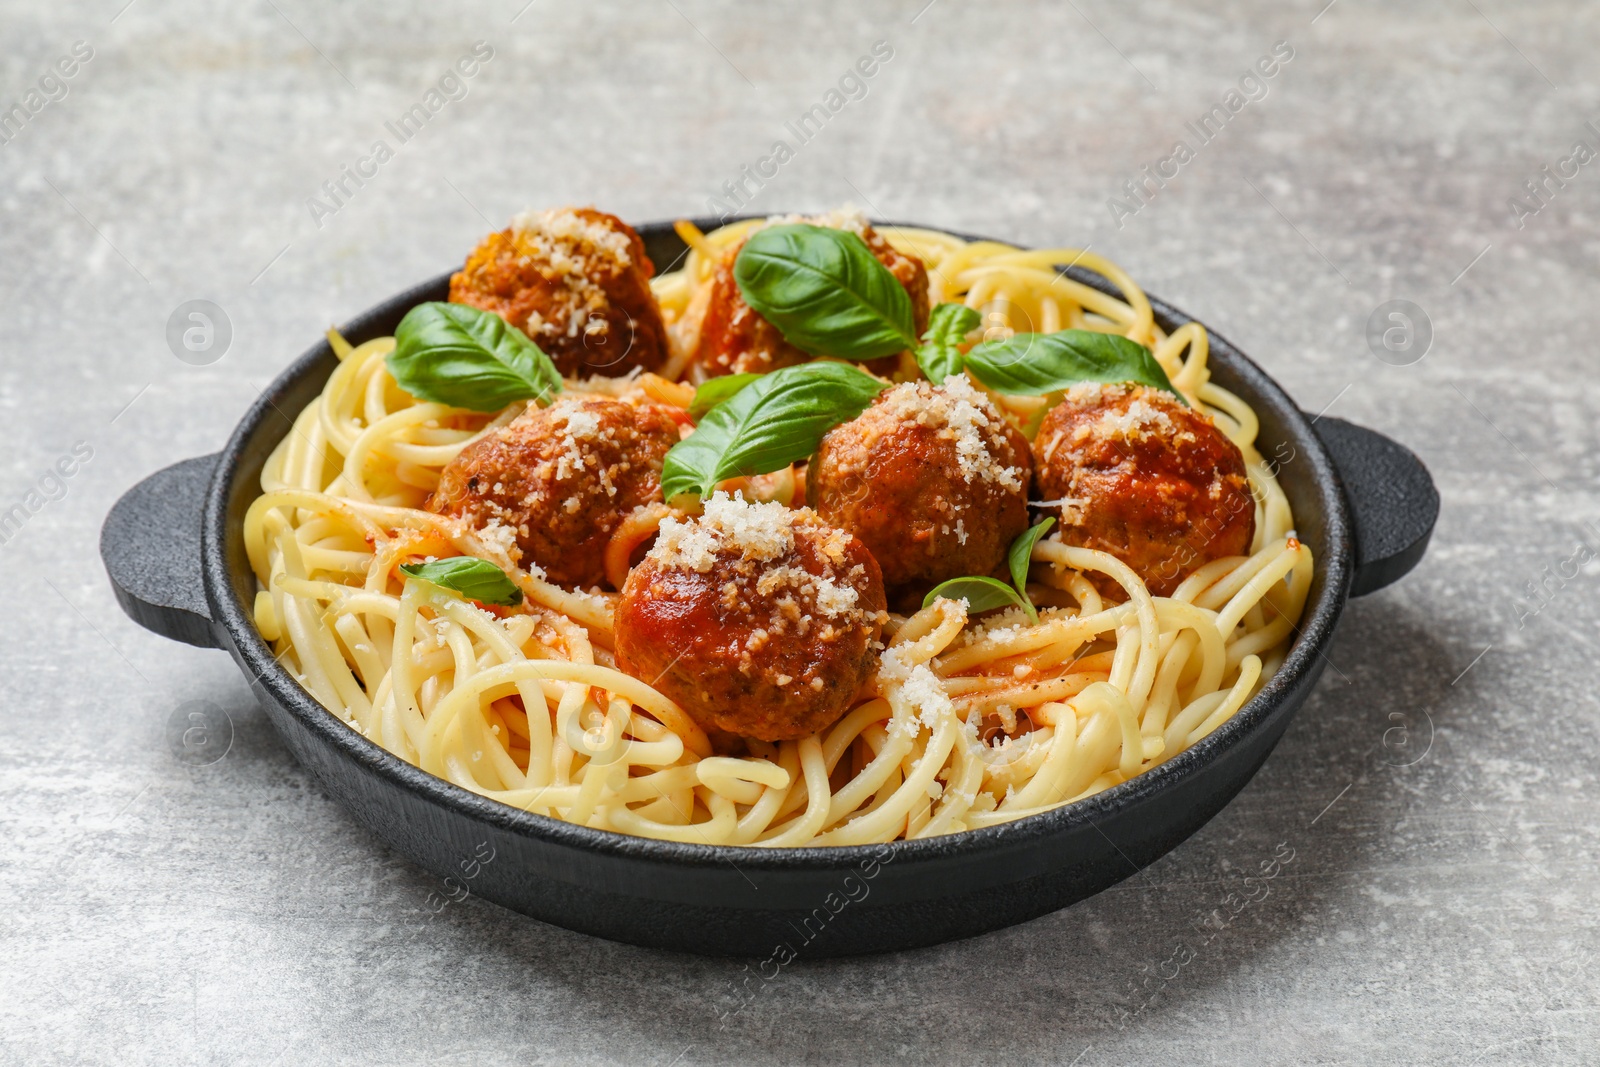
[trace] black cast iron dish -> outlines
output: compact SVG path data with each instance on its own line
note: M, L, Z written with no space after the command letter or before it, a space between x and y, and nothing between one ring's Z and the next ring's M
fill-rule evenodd
M438 875L467 879L472 893L554 924L621 941L704 953L767 957L782 945L803 957L845 955L933 944L1021 922L1081 900L1135 873L1187 838L1233 798L1262 764L1323 671L1324 655L1346 600L1395 582L1421 559L1437 514L1439 499L1426 469L1409 450L1378 434L1333 418L1310 421L1269 377L1222 337L1209 335L1213 379L1250 403L1261 418L1260 452L1280 464L1279 478L1297 517L1298 535L1315 552L1316 572L1299 634L1282 667L1236 716L1189 750L1128 782L1071 806L1000 826L938 838L877 846L772 850L671 843L599 831L516 810L426 774L349 729L324 709L277 663L249 616L256 586L239 533L266 459L299 411L318 394L337 362L327 343L317 344L279 377L248 412L221 453L184 461L148 477L119 500L104 524L100 550L122 607L140 624L166 637L232 653L288 747L324 787L380 838ZM446 299L448 273L380 304L342 328L352 344L391 334L406 311L419 302ZM653 261L667 270L686 250L668 223L639 227ZM1153 298L1156 321L1169 332L1191 317ZM1073 269L1072 277L1112 292L1100 277Z

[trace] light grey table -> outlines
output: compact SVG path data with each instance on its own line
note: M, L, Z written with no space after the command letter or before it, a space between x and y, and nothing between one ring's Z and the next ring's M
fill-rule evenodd
M353 5L9 2L0 5L0 105L23 104L0 148L0 510L24 505L0 546L0 889L0 1061L11 1063L960 1063L1590 1063L1597 1054L1597 671L1600 434L1594 327L1600 164L1579 165L1573 142L1600 149L1597 10L1577 3L1327 1L1018 5L956 1L720 7L698 0L568 5L553 0ZM1445 502L1430 555L1409 579L1349 607L1322 684L1254 783L1216 820L1164 860L1089 902L996 935L904 955L793 966L739 1013L744 964L639 950L556 930L473 899L427 919L434 879L360 832L286 754L227 657L158 640L119 615L95 551L101 517L123 489L166 463L215 450L255 394L326 326L460 260L478 236L523 207L592 202L636 221L695 213L783 139L794 150L753 198L756 210L840 205L1030 242L1090 245L1242 345L1302 402L1397 436L1431 465ZM170 725L198 705L220 710L234 731L226 757L202 766L174 758ZM182 363L166 341L169 315L195 298L222 306L232 339ZM1424 309L1432 343L1375 357L1367 321L1392 298ZM892 53L803 144L790 128L882 40ZM493 54L426 108L429 89L481 39ZM1227 93L1280 41L1294 54L1231 101ZM1243 877L1293 850L1263 900ZM321 189L347 166L372 175L334 200ZM406 140L389 127L419 102L430 120ZM1145 164L1178 176L1127 199ZM1229 121L1204 142L1192 126L1217 105Z

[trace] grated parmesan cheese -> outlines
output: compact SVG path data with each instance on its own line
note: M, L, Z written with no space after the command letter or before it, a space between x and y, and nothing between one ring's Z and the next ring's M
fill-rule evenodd
M511 222L509 244L522 267L535 269L552 287L550 306L541 310L529 310L520 328L531 337L578 339L580 334L593 338L609 332L608 314L613 306L604 285L633 269L630 234L602 218L587 218L573 207L518 214Z
M1066 392L1066 405L1089 410L1100 406L1107 409L1092 421L1077 426L1072 433L1072 441L1082 443L1092 438L1135 442L1148 438L1163 439L1177 445L1196 442L1196 436L1187 428L1180 429L1168 410L1169 400L1161 393L1144 387L1121 384L1079 383ZM1045 445L1043 455L1047 463L1062 440L1062 435L1058 434ZM1115 406L1126 397L1128 402L1120 411Z
M864 212L850 204L844 207L813 215L791 214L770 217L764 221L763 226L802 223L853 232L863 237L869 224Z
M600 421L598 414L578 406L583 402L575 398L561 398L551 408L563 407L567 410L552 412L553 417L564 421L566 432L561 441L564 450L557 461L556 480L562 481L592 465L583 444L598 440ZM577 509L572 506L568 506L569 512Z
M898 648L887 651L881 658L879 674L880 680L892 702L908 707L915 715L915 719L930 730L936 729L942 716L954 713L954 706L941 681L926 664L908 664L903 657L903 649Z
M716 492L704 502L702 515L691 519L664 518L646 558L659 569L714 574L723 611L748 613L754 626L745 642L746 657L773 642L812 635L826 644L858 627L881 624L882 615L864 608L857 584L866 579L864 566L844 567L851 547L848 535L820 523L809 509L790 509L779 502L751 503L738 493ZM802 682L812 685L809 675Z
M1104 383L1092 382L1076 383L1065 392L1065 399L1076 406L1098 406L1102 401L1107 387ZM1120 391L1122 387L1117 385L1116 389Z
M511 227L514 233L543 252L557 269L566 272L584 273L583 252L601 251L624 267L631 265L629 236L600 221L587 219L570 207L535 212L525 211L512 218Z
M704 505L703 515L685 522L669 517L662 521L656 542L649 555L657 564L670 569L684 569L704 573L711 571L718 552L725 549L737 551L742 559L758 562L771 561L791 551L794 545L793 525L795 513L779 502L749 503L738 492L732 496L719 489Z
M1032 629L1032 624L1023 610L1019 607L1009 607L1003 611L990 615L965 631L964 643L970 645L986 640L1005 641L1013 639ZM1041 612L1051 609L1041 609Z
M567 442L594 439L600 430L600 420L597 414L579 406L564 412L564 420L568 433Z
M1093 432L1102 437L1136 441L1148 436L1152 428L1161 436L1171 437L1176 435L1176 428L1166 413L1152 406L1143 399L1133 399L1122 412L1111 410L1104 412L1093 426Z
M832 617L843 615L855 609L858 599L857 591L853 587L839 585L826 578L816 579L817 589L815 600L817 609L825 615Z
M936 387L925 381L903 383L887 390L879 401L886 413L896 419L940 431L940 437L953 441L958 469L969 484L976 480L991 482L1013 491L1022 490L1021 470L1003 463L996 457L1003 439L1003 419L988 398L974 387L964 374L955 374Z
M505 554L507 558L515 561L520 553L515 530L503 525L498 517L490 517L486 523L477 530L477 535L488 544Z

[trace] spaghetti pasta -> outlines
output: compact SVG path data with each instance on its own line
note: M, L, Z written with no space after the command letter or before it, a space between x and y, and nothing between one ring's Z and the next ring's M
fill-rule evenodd
M1108 553L1041 539L1033 548L1028 590L1040 613L1034 624L1018 609L973 620L960 600L939 599L909 615L889 618L877 679L831 727L795 741L748 741L730 755L669 697L614 666L614 592L564 588L516 562L507 538L424 508L445 464L520 413L521 402L491 416L419 400L400 389L385 367L392 337L351 346L329 331L340 364L270 457L243 533L259 586L255 622L299 683L351 729L445 781L521 809L596 828L683 842L773 847L860 844L954 833L1026 817L1110 788L1184 751L1236 713L1281 663L1312 582L1311 551L1295 538L1289 503L1255 446L1257 420L1247 404L1210 381L1206 330L1194 322L1166 334L1140 288L1115 265L1083 249L1025 250L918 229L887 229L885 239L927 264L931 301L962 302L981 313L986 337L1074 328L1121 334L1149 347L1174 386L1243 453L1256 515L1249 553L1199 565L1166 597L1155 597L1132 569ZM743 222L708 233L678 224L690 250L682 269L651 280L668 332L669 357L658 373L566 382L568 393L643 394L655 402L687 409L699 371L691 359L715 264L753 225ZM516 608L483 607L399 572L400 563L458 554L489 560L511 575L524 599ZM636 556L672 511L659 503L627 517L604 548L607 582L620 589ZM804 492L804 469L737 481L751 497L787 502ZM1025 432L1036 430L1047 400L991 393L991 399ZM1120 293L1111 297L1059 273L1073 262L1107 277Z

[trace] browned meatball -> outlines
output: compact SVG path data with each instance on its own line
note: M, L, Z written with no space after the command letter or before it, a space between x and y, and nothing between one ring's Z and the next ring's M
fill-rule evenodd
M732 373L761 373L807 361L812 357L784 340L778 329L746 304L734 278L734 262L744 244L743 240L728 250L716 269L708 304L701 326L696 359L709 377ZM803 220L814 224L856 230L879 261L891 271L911 297L917 335L926 328L929 311L927 271L921 259L897 251L859 215L828 215Z
M831 725L847 708L877 667L874 647L885 619L886 600L878 565L858 539L823 523L809 509L788 509L778 503L751 504L719 492L706 502L704 515L688 521L665 520L653 549L629 574L615 618L615 650L618 667L673 699L703 727L766 741L803 738Z
M1248 553L1254 532L1254 504L1241 451L1200 411L1183 405L1173 394L1142 385L1077 385L1046 416L1033 443L1038 489L1045 501L1060 501L1061 539L1068 544L1105 551L1130 565L1156 597L1170 595L1191 571L1217 558ZM1098 589L1120 599L1122 589L1104 575L1090 575Z
M664 405L569 393L559 397L547 408L530 407L525 413L462 451L441 473L440 484L428 503L432 511L464 517L476 527L509 529L521 553L521 563L538 565L553 583L589 587L603 579L605 544L624 518L639 506L661 500L660 475L665 454L680 438L677 423Z
M808 497L823 518L862 538L882 568L887 586L896 593L921 590L953 577L991 574L1003 565L1009 545L1028 525L1027 503L1032 467L1027 441L963 375L953 375L937 388L924 381L895 386L881 394L861 416L828 431L808 472Z
M519 215L507 230L488 235L451 279L449 299L498 314L533 339L565 375L623 375L635 368L655 370L667 359L666 332L648 281L655 270L637 233L615 216L589 209L566 208Z

